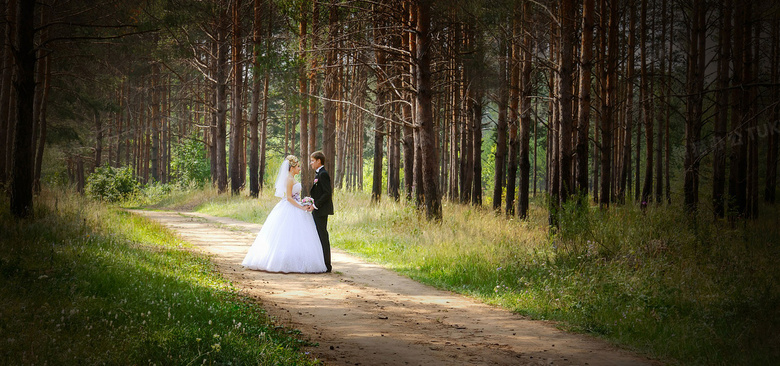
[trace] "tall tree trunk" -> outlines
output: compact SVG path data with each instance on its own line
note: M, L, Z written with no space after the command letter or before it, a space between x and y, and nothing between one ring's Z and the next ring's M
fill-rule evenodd
M762 19L752 12L752 4L747 4L747 10L751 24L751 28L746 29L746 56L745 83L751 86L746 91L749 106L748 113L748 172L747 179L748 189L747 198L746 217L753 219L758 217L759 194L758 171L758 153L761 135L755 135L758 128L758 119L760 114L758 106L760 102L758 95L758 88L755 84L758 80L759 67L761 55L760 48L762 25ZM701 40L702 45L705 40Z
M126 82L120 82L120 89L118 93L118 101L119 110L117 113L117 136L116 157L114 167L122 167L122 155L122 145L123 143L122 136L124 133L125 109L125 100L126 96L125 94Z
M523 27L528 31L524 32L523 41L523 57L520 62L522 74L520 79L522 84L522 88L520 92L521 98L521 107L519 115L520 121L519 152L519 185L517 205L517 214L520 219L528 219L529 204L530 148L530 133L532 118L531 103L533 82L531 77L532 69L532 36L530 31L532 15L530 2L526 1L523 4Z
M13 73L16 69L14 61L14 50L12 46L15 44L14 38L16 34L17 0L6 0L4 18L5 24L1 27L6 37L0 49L1 51L3 70L0 74L0 144L0 176L0 188L4 188L10 172L13 143L13 134L12 132L15 128L14 118L15 110L15 106L12 106L13 80Z
M734 8L734 40L732 44L733 64L732 91L731 99L735 106L731 114L731 124L732 136L730 156L729 182L728 186L729 200L734 205L729 205L729 213L732 220L738 216L744 217L746 206L746 195L747 189L746 185L747 165L747 143L745 133L745 127L746 111L749 107L744 90L745 77L744 73L745 65L745 50L747 46L745 42L745 35L749 29L749 22L747 18L745 7L741 5Z
M407 201L411 201L414 188L414 170L415 154L414 125L412 105L415 102L411 91L407 91L404 95L407 101L403 107L404 119L403 136L404 176L405 190ZM414 83L415 66L412 60L414 54L416 57L416 35L412 32L408 32L408 35L403 38L402 45L405 43L404 49L409 51L409 56L405 58L408 65L408 75L406 80L407 90L411 90ZM413 23L416 12L411 3L404 1L405 13L411 27L416 27Z
M656 114L657 125L655 151L655 176L656 180L655 187L655 197L656 203L661 203L663 195L663 165L662 154L664 131L663 131L665 114L658 111ZM657 59L660 60L660 66L657 73L661 74L665 69L665 57L666 21L667 19L665 15L661 17L661 37L660 42L654 43L655 54ZM665 109L668 104L669 97L666 93L666 89L661 81L659 88L658 104ZM662 14L666 14L667 1L662 0ZM655 20L657 16L653 15L653 24L656 24ZM659 50L661 54L659 57Z
M649 31L647 20L647 4L648 0L642 0L641 11L640 51L641 63L641 87L642 115L644 127L646 151L645 168L645 174L642 189L641 204L643 208L648 204L652 190L653 158L653 114L652 107L650 77L647 62L647 57L648 50L647 39Z
M607 42L608 52L606 72L606 102L604 106L603 117L601 128L602 145L601 154L601 184L600 206L604 207L608 206L612 199L611 191L612 175L612 148L613 138L612 131L616 109L618 104L617 79L617 62L619 50L617 43L617 35L619 22L618 9L619 4L613 0L609 5L609 32Z
M318 107L317 96L319 92L319 83L317 70L319 66L318 62L319 58L318 54L312 51L309 58L310 63L308 87L309 87L308 116L308 154L313 153L316 149L318 125ZM320 2L313 2L313 8L311 30L311 50L317 50L319 43L319 32ZM301 180L304 184L305 191L308 192L315 173L307 164L303 164L303 169L301 175ZM303 161L308 161L309 156L302 156Z
M436 155L435 130L435 123L433 116L431 70L432 49L430 28L431 18L431 0L417 0L417 51L416 58L418 63L416 68L417 92L417 119L420 126L420 135L422 155L422 173L424 192L426 217L430 220L440 221L442 217L441 202L437 184L438 168L438 160Z
M573 82L572 77L573 73L574 33L574 27L576 12L574 5L574 0L561 0L560 5L560 13L561 25L560 34L561 40L560 49L558 86L560 98L559 103L560 110L559 119L558 151L559 157L560 181L559 198L561 203L566 202L571 194L574 187L572 173L572 132L573 118L572 113L573 91ZM612 54L612 47L609 52Z
M666 191L665 191L667 203L672 204L671 195L670 170L670 157L671 153L670 138L670 133L671 107L669 103L665 107L665 140L664 169L665 183ZM666 75L667 81L665 84L667 97L671 100L672 90L672 81L671 83L672 68L674 61L674 52L673 52L675 44L674 36L675 24L675 18L674 3L671 3L671 9L669 17L669 36L668 57Z
M300 142L299 153L300 159L305 162L309 160L309 133L315 134L315 130L309 130L309 105L309 98L307 94L309 90L308 81L308 74L306 69L307 41L307 32L308 25L307 21L308 13L308 2L300 2L300 9L301 19L299 23L299 58L300 62L298 71L299 105L299 122L300 120L299 135ZM308 178L310 170L308 164L301 164L301 173L302 195L306 195L310 188L311 183Z
M326 157L326 161L334 163L333 169L335 166L335 154L336 112L338 107L336 102L338 90L337 80L338 76L338 41L338 27L339 11L338 0L331 0L329 11L328 49L327 54L325 77L325 86L324 84L326 98L323 102L324 113L323 114L323 152Z
M533 196L536 197L537 191L537 184L538 178L537 174L538 170L537 168L538 158L538 127L540 123L540 117L535 112L536 116L534 120L534 143L533 166L533 175L532 179L533 185ZM539 106L538 102L535 102L535 108L537 111Z
M396 201L400 201L400 168L401 163L400 132L401 126L396 123L389 123L390 133L388 137L388 153L389 157L388 162L389 171L388 178L388 194ZM357 90L364 91L367 87L367 82L365 79L365 73L361 71L358 75ZM398 99L394 105L394 116L403 114L402 107L398 104L402 101ZM403 67L394 65L393 69L399 79L403 78ZM394 48L400 49L400 38L396 37L394 41ZM356 93L355 98L360 98L361 101L366 98L360 93ZM355 109L355 114L362 116L362 112ZM354 120L356 121L355 125L359 125L357 116Z
M265 173L266 165L267 137L268 113L269 82L270 76L269 68L264 69L263 92L263 101L260 138L260 147L259 170L258 174L260 191L263 191L263 182ZM273 2L268 2L268 7L267 11L269 15L268 20L267 32L265 44L266 44L266 53L270 55L271 49L271 40L273 32L273 11ZM306 162L307 157L302 157Z
M103 138L103 122L100 115L100 112L97 107L93 107L93 114L95 130L95 138L94 161L94 169L99 168L102 164ZM155 152L153 148L152 153L152 162L156 161L155 160Z
M635 72L635 51L636 42L635 32L636 14L633 1L628 5L629 17L628 52L627 71L627 94L626 109L625 126L623 138L622 163L620 167L620 185L618 189L617 199L621 204L625 204L625 199L630 183L632 160L631 162L632 132L635 121L634 86Z
M472 184L471 204L475 206L482 206L482 166L481 162L482 148L482 122L481 124L483 110L482 91L480 90L476 92L475 101L472 105L472 134L473 138L472 151L473 170L472 174L473 186Z
M461 64L463 70L461 74L462 80L461 99L462 103L459 107L463 107L463 115L461 121L462 125L461 130L461 149L460 194L460 203L465 204L469 203L471 199L473 180L473 176L474 158L472 153L473 149L473 125L474 121L472 112L473 98L472 92L475 87L472 82L472 75L468 62L465 58ZM472 40L473 36L472 31L467 25L463 27L464 33L463 45L467 53L473 43Z
M41 62L45 65L43 72L43 81L41 87L43 90L41 98L40 110L36 111L39 121L39 135L35 160L34 185L34 190L37 194L41 192L41 184L40 182L44 151L47 133L47 115L48 97L51 86L51 55L46 55L38 61ZM43 32L48 33L48 31Z
M383 171L385 124L384 117L389 114L385 112L387 108L387 76L386 55L382 49L375 50L376 66L377 71L375 76L377 81L376 92L376 102L374 136L373 177L371 201L377 203L381 200ZM384 30L385 26L382 21L376 20L374 38L375 43L379 45L385 45L385 34Z
M509 76L510 80L509 99L509 153L507 167L506 196L506 205L505 211L507 216L514 216L516 207L515 196L518 165L518 159L520 144L518 131L519 127L520 75L521 77L520 63L522 50L519 44L522 30L522 14L518 5L516 2L513 14L513 31L511 47L511 56L509 60Z
M508 56L507 37L502 36L499 41L500 56L498 58L498 71L499 77L498 86L498 94L496 102L498 111L496 134L495 170L494 179L493 202L493 210L497 212L501 212L504 183L505 179L507 147L507 121L508 89L507 66Z
M152 178L155 183L160 183L160 175L159 171L160 165L160 133L159 129L160 117L161 92L159 63L152 64L152 89L151 93L152 97L151 106L152 110L151 119L151 149L150 151L151 173ZM98 147L96 150L95 167L101 166L102 138L103 134L100 119L99 113L96 108L95 113L96 125L98 129L97 134L97 141Z
M414 165L415 159L414 155L416 150L414 140L414 119L413 106L415 98L411 90L415 83L414 78L415 72L415 68L413 60L417 53L415 42L417 42L417 36L412 32L407 32L402 41L403 49L409 52L407 57L405 57L405 61L408 66L406 80L406 91L404 95L406 102L403 107L404 115L404 135L403 139L404 163L404 185L406 192L406 200L411 202L415 187L414 180ZM416 29L414 22L417 13L411 1L404 1L403 5L404 16L408 19L410 29Z
M254 71L252 75L252 94L250 116L250 149L249 166L250 196L256 198L259 194L259 181L258 177L259 163L259 133L258 129L259 121L259 105L261 97L261 77L259 71L261 67L259 60L261 43L262 43L262 0L253 0L254 19L253 26L253 59ZM308 157L302 155L301 160L306 161Z
M209 60L209 69L210 77L214 82L208 84L207 93L208 100L211 105L209 116L209 122L208 135L206 139L210 162L211 183L213 187L217 187L218 178L217 155L218 117L217 106L218 102L217 95L218 86L216 80L218 73L218 56L219 42L215 39L211 44L211 50Z
M636 140L636 155L634 167L634 201L640 201L641 191L641 157L642 135L642 126L644 125L637 121ZM640 64L640 86L639 109L638 111L641 117L645 113L644 109L645 97L644 87L641 81L645 79L642 75L642 67ZM640 18L640 51L645 48L646 38L646 3L645 6L645 18ZM640 53L640 63L644 59ZM646 0L640 0L644 4Z
M233 119L230 131L230 150L229 163L231 187L231 194L235 195L239 194L243 182L242 175L246 174L242 167L241 161L243 142L243 130L244 128L242 114L242 90L243 78L241 34L240 4L241 0L232 0L232 45L231 49L232 53L232 110L231 114Z
M776 103L771 110L769 138L769 143L766 160L767 164L766 170L765 193L764 198L767 203L774 204L776 200L777 172L778 168L778 143L780 128L780 107ZM779 68L780 58L780 20L776 16L772 23L772 50L770 62L771 66L771 82L776 85L780 83L780 72ZM772 90L772 100L776 101L780 100L780 88L774 87Z
M691 213L697 211L698 199L700 151L698 151L702 122L702 106L704 71L705 38L706 34L705 21L706 8L703 0L693 0L693 23L690 30L688 59L687 82L687 111L685 131L686 153L684 161L684 206L687 212Z
M33 172L30 168L34 162L34 154L32 137L34 117L34 110L35 80L34 76L36 60L36 55L34 47L34 28L35 2L24 0L17 0L17 26L14 36L16 67L16 80L14 84L16 92L16 108L15 135L13 147L12 176L10 195L10 211L17 218L33 217Z
M560 125L558 121L560 120L560 108L558 102L560 95L559 89L560 83L558 80L559 74L557 68L550 68L549 75L549 111L547 148L548 152L548 175L549 175L547 188L549 193L548 208L548 225L552 228L556 228L559 226L560 192L560 164L559 143ZM559 65L558 60L560 56L560 26L554 22L550 22L550 65Z
M716 99L716 107L714 123L714 136L715 140L713 162L713 191L712 195L713 213L716 219L724 217L725 211L725 203L724 199L726 178L726 137L729 107L729 94L728 89L730 77L729 73L731 42L732 19L731 0L720 0L719 4L721 16L721 23L719 29L717 86Z
M581 195L587 195L588 189L588 159L589 129L591 94L591 79L593 44L594 12L595 0L585 0L583 6L582 36L581 51L580 85L578 127L576 151L577 161L577 189Z
M219 193L224 193L227 189L227 162L225 158L226 150L226 143L227 81L226 71L228 63L228 26L229 20L227 12L227 0L221 0L219 14L217 34L217 44L216 77L216 137L215 149L216 147L217 188Z

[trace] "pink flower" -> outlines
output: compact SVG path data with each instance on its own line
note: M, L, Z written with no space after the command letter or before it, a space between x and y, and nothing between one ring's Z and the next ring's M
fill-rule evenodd
M316 184L318 181L318 179L314 179L313 184Z

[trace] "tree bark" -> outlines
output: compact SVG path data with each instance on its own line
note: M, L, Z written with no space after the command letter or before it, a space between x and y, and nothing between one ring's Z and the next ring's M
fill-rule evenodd
M36 95L36 106L34 111L36 118L36 144L33 184L34 193L40 193L41 189L40 179L47 132L47 112L48 100L51 84L51 56L48 50L38 50L38 77ZM41 24L48 24L51 14L49 8L41 10ZM49 28L41 30L40 37L41 42L49 38Z
M252 75L252 94L250 114L250 149L249 166L250 196L254 198L258 197L260 189L258 176L259 164L259 133L258 129L259 121L259 105L261 97L261 82L259 57L262 40L262 0L253 0L253 8L254 12L253 25L253 59L254 71ZM305 162L308 158L303 156L301 157Z
M408 75L406 81L407 90L404 94L407 103L404 103L403 109L404 117L403 137L404 173L405 192L407 201L411 201L415 185L414 184L415 144L414 134L413 104L415 99L411 91L414 84L414 80L415 68L413 59L416 55L416 36L413 32L409 32L404 38L406 45L403 50L408 50L409 55L406 59L408 66ZM410 27L417 27L413 24L416 12L409 2L404 2L406 16L409 22Z
M13 132L15 128L14 116L15 112L15 106L12 106L13 80L13 74L15 69L14 56L13 52L14 38L16 34L17 0L6 0L4 19L6 20L5 24L2 28L6 37L1 49L3 69L0 75L0 142L0 183L0 187L4 188L10 173L13 144Z
M159 126L160 122L160 112L161 96L160 75L159 64L156 63L152 65L152 88L151 93L152 97L151 104L151 108L152 112L150 121L151 123L151 147L150 151L151 175L154 182L159 184L160 180L160 130ZM95 115L97 130L97 144L95 162L95 168L101 166L102 140L103 135L102 126L102 121L100 121L99 111L96 108Z
M376 101L374 133L374 146L372 186L371 202L376 203L381 201L383 172L385 121L387 105L387 82L386 78L387 74L386 55L382 49L375 50L376 70ZM375 24L374 37L374 42L379 45L385 45L384 23L377 19Z
M713 191L712 195L713 213L716 219L724 217L725 213L725 202L724 198L726 178L726 145L726 137L729 107L729 94L728 89L730 77L729 70L730 61L732 19L731 0L720 0L719 5L721 16L721 22L719 32L718 55L718 65L716 101L716 107L714 123L714 134L715 142L713 154Z
M517 209L517 214L520 219L527 219L529 209L530 143L530 132L532 119L531 102L533 85L531 76L532 70L532 36L530 32L532 16L530 2L526 1L523 4L523 27L527 30L524 34L523 39L523 49L522 53L523 57L520 62L522 73L521 77L522 87L520 94L521 98L520 123L519 150L519 177Z
M645 174L642 188L641 203L642 207L646 207L650 200L650 196L652 191L653 159L653 139L654 135L653 130L653 117L650 78L647 62L647 57L648 50L647 39L649 31L647 20L647 0L642 0L641 11L641 27L640 46L641 68L641 90L642 112L645 136Z
M663 165L662 154L664 131L664 120L665 114L658 111L656 115L657 124L656 129L655 158L655 199L656 203L661 203L663 196ZM665 63L666 25L667 17L665 16L666 12L667 0L662 0L661 33L661 37L660 42L654 44L656 59L660 60L660 66L658 70L659 75L665 70ZM658 83L659 95L657 98L661 107L666 109L668 105L668 100L669 96L666 93L666 89L663 85L664 78ZM656 24L655 20L657 16L653 15L653 24ZM660 58L659 51L661 52Z
M579 194L583 195L587 195L588 189L588 158L590 107L591 99L591 79L593 44L594 12L595 0L585 0L583 6L582 38L581 49L580 88L579 102L578 129L576 150L577 162L577 189Z
M515 196L518 165L518 159L520 144L518 131L519 125L520 73L520 63L522 51L519 44L522 30L522 15L518 4L516 4L513 13L513 33L511 47L511 56L509 62L509 76L510 80L509 99L509 153L507 167L506 196L506 204L505 212L507 216L514 216L516 207Z
M230 150L229 163L231 187L231 194L235 195L239 194L243 183L242 175L246 174L242 167L241 161L243 142L243 131L244 127L243 122L242 93L243 75L241 43L240 10L240 0L233 0L232 3L232 74L232 110L231 114L233 119L230 131Z
M258 184L261 192L263 189L263 183L266 166L267 136L268 114L268 107L269 85L270 73L267 67L264 71L263 92L263 101L261 127L259 149L260 147L259 170L258 174L259 182ZM269 15L268 20L266 43L266 53L270 55L271 49L271 40L273 32L273 11L273 2L268 2L268 7L267 11ZM308 157L303 157L304 159L308 159Z
M33 217L33 172L34 154L32 137L34 117L34 109L35 81L34 76L36 60L36 55L34 47L34 28L35 2L24 0L17 0L17 25L15 35L16 80L14 84L17 98L16 103L15 137L13 146L12 177L10 196L10 211L17 218Z
M433 118L431 71L431 60L432 56L430 27L431 17L431 0L417 0L417 52L416 57L418 64L416 69L417 89L417 119L420 126L420 135L422 155L422 175L423 181L426 217L430 220L441 221L442 217L441 202L437 184L438 168L438 160L436 155L435 130L435 122Z
M307 96L309 89L308 83L309 79L306 67L307 56L308 2L301 2L300 9L301 19L299 25L299 55L300 63L298 72L299 104L299 122L300 120L299 135L300 142L299 151L299 156L302 161L308 161L310 152L309 147L310 133L315 133L314 130L309 131L309 96ZM306 195L310 188L311 182L308 178L310 169L307 164L302 164L301 169L301 173L302 195Z
M102 164L103 138L103 125L99 109L97 107L93 107L93 114L95 130L95 138L94 161L94 166L93 170L100 167ZM152 162L155 163L155 151L156 150L152 149Z
M759 108L758 88L755 84L758 80L759 69L761 54L760 49L762 26L762 19L754 14L752 4L746 4L748 14L751 21L751 27L746 29L746 50L745 84L750 85L745 92L748 99L747 119L748 125L748 152L747 197L746 218L758 219L759 192L758 173L758 152L761 138L757 133L758 128ZM701 42L703 47L704 40L702 38Z
M633 126L635 122L634 88L635 70L635 53L636 39L635 34L636 12L633 6L633 1L628 5L629 17L628 52L627 71L627 94L626 109L625 126L623 138L622 163L620 166L620 185L617 191L617 199L621 204L625 204L625 199L630 183L632 160L631 162L632 134Z
M607 41L608 55L606 62L606 102L604 106L603 117L601 125L601 138L602 142L601 155L601 180L600 207L608 207L612 199L612 150L613 136L612 131L616 109L618 103L617 82L617 62L619 50L617 43L617 38L619 18L618 13L618 2L612 1L609 5L609 32ZM648 0L643 0L643 5L644 3Z
M746 180L747 170L747 144L744 125L746 116L747 104L744 82L745 54L745 36L750 26L745 12L745 7L740 5L734 8L734 21L732 50L733 58L732 94L731 99L735 106L731 114L731 123L732 137L729 142L731 146L730 157L729 182L728 187L730 205L728 209L731 220L745 216L747 184Z
M319 66L318 62L320 53L316 52L319 42L319 32L320 2L316 1L312 3L313 9L311 25L311 52L309 58L310 65L308 87L309 87L308 116L308 148L307 153L310 154L317 150L316 146L319 121L317 96L319 92L319 83L317 70ZM304 164L301 176L301 181L304 182L304 188L307 193L310 189L314 176L314 171L310 169L309 164ZM308 161L309 156L302 156L303 161Z
M38 61L45 64L44 70L43 83L41 86L43 89L41 107L37 112L39 116L39 135L36 154L34 178L34 193L41 193L41 185L40 181L42 168L43 158L46 143L47 133L47 116L48 98L51 86L51 56L48 55Z
M506 168L507 142L507 121L508 89L507 66L508 56L507 37L502 36L500 40L499 50L500 54L498 61L498 94L496 102L498 110L497 124L496 129L496 143L495 166L493 197L493 210L497 212L501 211Z
M472 151L473 171L471 175L473 180L471 198L471 204L475 206L482 206L482 161L481 157L482 153L482 122L481 124L483 110L482 99L482 90L476 92L475 101L472 106L472 134L473 138Z
M226 91L227 87L227 81L226 70L228 62L228 41L227 43L229 21L227 11L227 0L221 0L219 13L217 37L216 84L216 130L215 139L217 178L217 188L219 193L224 193L227 189L227 162L225 158L226 150L226 129L227 95Z
M780 130L780 107L776 103L771 111L769 138L766 162L767 162L766 173L765 191L764 198L767 203L774 204L776 200L777 172L778 166L778 139L780 139L778 135L778 130ZM775 85L780 84L780 19L775 18L772 23L772 50L770 64L771 62L771 80ZM774 87L772 90L772 100L776 101L780 100L780 88Z
M559 103L559 123L558 146L560 178L559 198L561 203L566 202L571 194L574 187L572 173L572 130L573 118L572 114L573 92L573 76L574 20L576 13L573 0L564 0L560 2L561 36L558 84L560 98ZM613 54L612 47L609 54Z
M332 0L329 9L329 15L328 46L325 76L325 86L324 84L326 98L323 102L324 113L323 114L323 152L326 157L326 161L333 162L335 167L335 154L336 112L338 107L336 101L338 92L337 79L338 78L337 49L339 9L337 0Z
M706 35L705 20L706 8L703 0L693 0L693 23L691 27L689 39L687 92L688 92L686 124L685 132L686 152L684 163L684 207L687 212L693 213L697 210L698 202L700 151L699 142L701 134L702 118L702 107L704 72L705 39Z

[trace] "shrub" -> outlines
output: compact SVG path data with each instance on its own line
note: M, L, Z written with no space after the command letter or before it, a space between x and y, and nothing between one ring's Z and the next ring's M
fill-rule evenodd
M210 163L205 150L203 143L196 138L181 139L181 141L173 146L173 151L171 165L173 175L178 182L183 187L191 186L194 184L200 187L209 180L211 172Z
M97 199L109 202L117 202L126 199L136 191L138 184L130 167L116 168L106 165L99 168L88 177L85 189L88 194Z

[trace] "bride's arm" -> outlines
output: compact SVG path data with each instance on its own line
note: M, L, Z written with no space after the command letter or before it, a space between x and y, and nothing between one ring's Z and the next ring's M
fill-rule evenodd
M292 198L292 190L295 183L294 179L290 178L287 180L286 189L286 200L292 204L293 205L302 210L306 210L304 206L303 206Z

